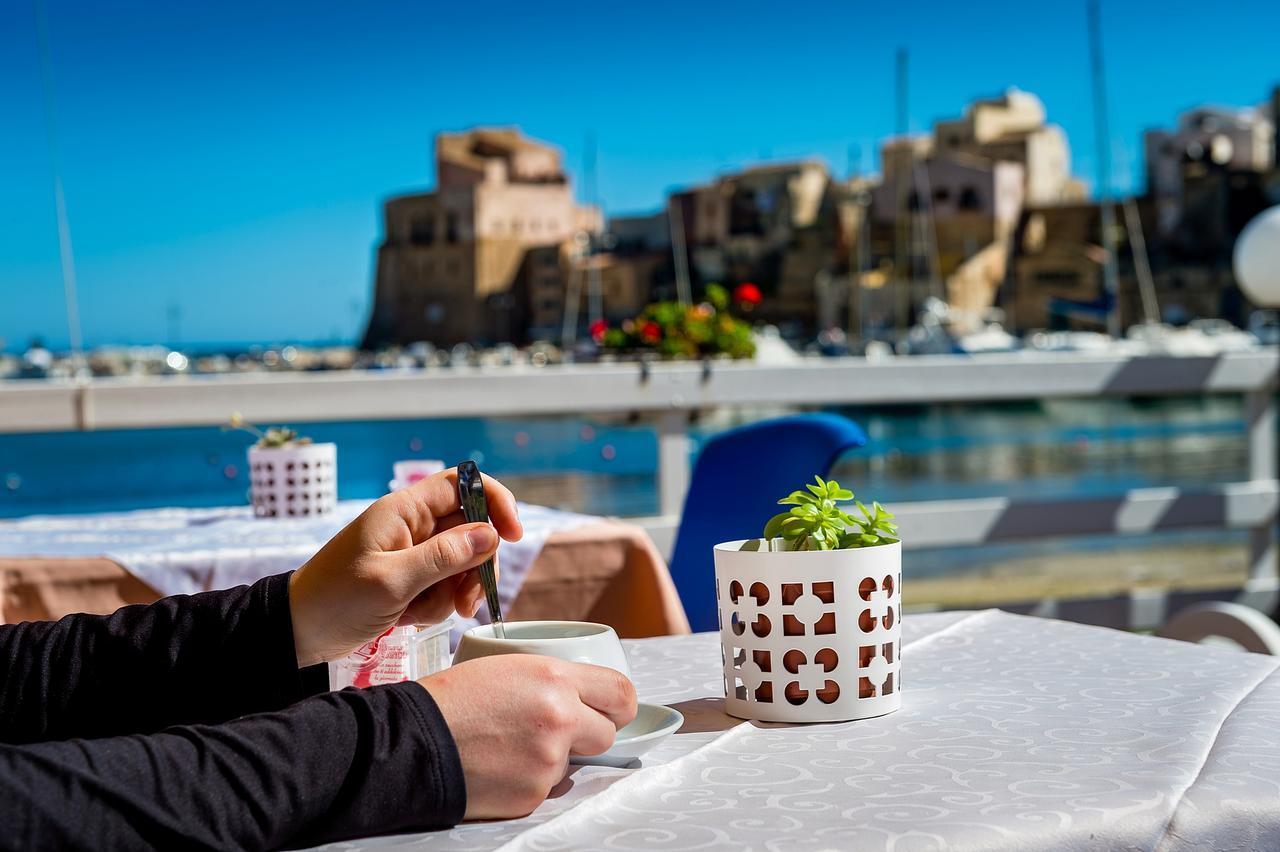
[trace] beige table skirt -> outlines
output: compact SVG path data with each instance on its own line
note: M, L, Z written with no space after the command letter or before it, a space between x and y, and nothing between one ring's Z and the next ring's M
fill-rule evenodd
M511 620L562 619L594 621L612 625L624 639L689 633L689 625L664 560L641 528L623 522L604 520L552 534L532 566L508 616ZM76 612L107 614L127 604L154 602L161 595L113 561L103 558L48 558L0 557L0 623L54 619Z

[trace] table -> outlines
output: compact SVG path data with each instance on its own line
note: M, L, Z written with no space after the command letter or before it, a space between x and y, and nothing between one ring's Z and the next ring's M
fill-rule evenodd
M72 612L107 613L129 603L148 603L164 595L227 587L296 568L348 521L365 508L369 501L342 501L334 515L312 519L254 520L246 508L168 509L80 516L41 516L0 523L0 621L51 619ZM643 529L623 522L520 504L526 535L519 544L503 543L499 552L503 604L512 619L567 618L608 622L624 636L636 637L688 632L689 626L665 563Z
M861 722L811 725L744 723L723 714L719 642L713 633L626 642L641 700L671 704L687 716L684 729L631 769L579 768L530 818L465 825L446 832L332 844L326 849L539 850L983 850L1094 849L1231 850L1280 849L1280 679L1277 659L1062 622L990 611L913 615L904 618L904 706L898 713Z

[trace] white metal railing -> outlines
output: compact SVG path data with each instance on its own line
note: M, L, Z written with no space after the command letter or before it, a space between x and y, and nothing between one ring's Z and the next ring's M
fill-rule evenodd
M542 367L460 368L379 372L277 373L95 379L72 382L0 382L0 432L56 431L219 424L234 410L256 422L468 417L513 417L592 413L636 413L655 421L659 437L659 518L643 519L661 548L670 543L688 485L689 413L721 406L815 406L1087 397L1235 393L1245 395L1250 480L1237 483L1207 483L1203 490L1143 489L1104 499L1011 502L999 499L957 500L896 505L906 542L915 547L985 543L1043 536L1144 532L1189 527L1222 527L1250 529L1250 577L1242 594L1257 607L1273 608L1280 586L1277 576L1277 388L1278 350L1273 348L1214 356L1119 356L1076 353L916 357L872 362L859 358L825 359L778 366L738 362L566 365Z

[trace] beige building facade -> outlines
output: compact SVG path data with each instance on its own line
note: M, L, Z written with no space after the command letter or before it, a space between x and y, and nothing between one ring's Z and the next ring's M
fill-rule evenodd
M974 101L959 119L937 122L932 135L933 153L940 157L962 154L995 162L1019 163L1023 168L1025 204L1038 206L1082 200L1085 194L1083 185L1071 176L1069 143L1065 132L1060 126L1048 123L1044 104L1033 94L1012 87L999 97Z
M959 118L937 122L930 133L890 139L881 148L883 180L872 192L871 218L876 235L874 244L898 293L897 322L910 322L924 295L942 295L973 325L995 302L1008 270L1009 241L1025 208L1072 204L1085 197L1084 185L1070 174L1070 149L1064 130L1048 122L1044 105L1035 95L1011 88L999 97L975 100Z
M577 204L556 148L525 138L515 129L479 129L437 136L436 142L437 190L392 198L384 204L384 240L378 251L373 313L365 341L367 347L424 340L439 345L504 339L511 326L512 290L530 249L565 244L581 231L598 232L601 225L599 211Z
M732 286L747 280L760 286L765 298L755 314L762 319L811 329L816 325L819 277L831 274L844 259L841 221L833 197L834 184L825 164L814 159L757 166L721 176L711 183L671 194L666 213L668 222L681 224L692 278L703 283L715 282Z

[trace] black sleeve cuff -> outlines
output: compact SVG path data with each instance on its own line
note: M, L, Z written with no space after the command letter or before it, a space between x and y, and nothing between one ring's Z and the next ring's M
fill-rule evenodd
M462 821L465 815L467 795L461 759L455 741L439 708L427 689L415 681L380 687L393 692L409 711L408 716L416 721L426 742L427 757L420 769L423 779L431 779L423 787L424 793L433 794L419 804L423 812L441 815L442 824L452 826Z
M340 754L345 738L338 732L349 729L356 737L344 745L352 750L319 774L335 776L323 786L341 784L337 792L318 795L324 802L323 810L306 820L307 828L289 842L293 848L379 834L447 829L461 822L466 812L466 792L461 761L452 735L431 695L415 681L359 689L350 688L301 702L288 712L310 713L329 706L346 708L340 713L355 725L341 724L332 743L314 746Z
M267 644L271 658L268 665L279 674L274 679L280 689L273 702L275 707L283 707L307 697L329 691L328 664L322 663L299 669L297 663L297 653L294 639L289 594L289 581L293 571L265 578L255 585L261 588L264 611L267 616L270 634Z

